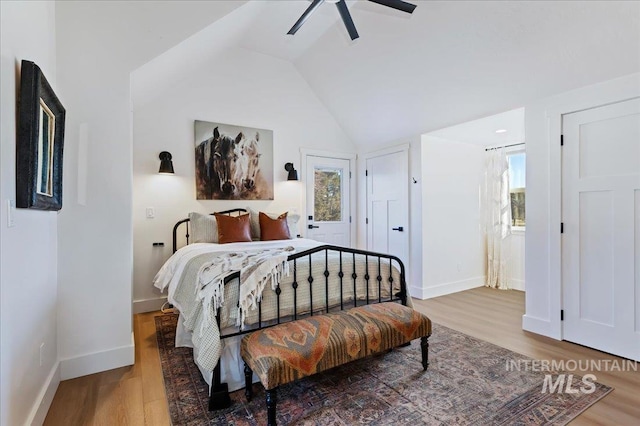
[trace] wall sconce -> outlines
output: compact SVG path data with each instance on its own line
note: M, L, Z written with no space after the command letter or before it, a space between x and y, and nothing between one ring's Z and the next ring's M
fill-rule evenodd
M297 181L298 179L298 174L293 165L293 163L289 162L285 164L284 169L288 172L288 176L287 180L290 181Z
M169 152L165 151L164 151L159 154L159 158L161 161L159 171L160 174L174 174L174 170L172 162L172 156Z

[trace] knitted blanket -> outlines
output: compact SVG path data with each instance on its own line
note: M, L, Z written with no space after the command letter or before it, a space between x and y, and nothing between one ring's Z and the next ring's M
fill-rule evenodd
M266 284L270 281L272 290L275 290L282 276L289 276L288 256L295 250L292 246L287 247L226 253L221 254L211 261L202 265L198 273L197 299L202 303L205 320L201 325L201 334L205 327L210 327L214 319L213 315L224 303L224 282L227 277L236 272L240 271L240 292L238 302L238 313L236 325L244 329L244 322L248 309L256 309Z
M234 327L238 331L236 324L252 325L258 323L258 309L251 309L261 299L261 318L263 322L305 314L312 309L311 293L317 295L313 300L313 310L323 310L327 307L340 306L341 298L345 304L355 300L386 298L400 289L399 271L387 262L378 263L361 255L344 255L337 252L320 252L313 255L311 259L298 260L296 267L292 262L282 262L292 253L316 247L321 243L299 238L285 241L218 244L193 244L182 248L165 263L154 279L154 285L161 290L168 289L168 299L181 313L181 327L190 333L196 362L204 371L213 369L218 362L224 345L220 337L220 329ZM224 278L240 269L240 282L233 280L223 286ZM266 285L276 286L274 279L279 276L281 293L278 297L275 291L267 289ZM266 253L271 253L272 259L261 264L249 260L270 256ZM295 266L297 273L297 280L302 283L296 292L293 287ZM364 277L371 276L368 292ZM220 313L220 328L216 320L216 312ZM308 279L312 275L317 278L312 284ZM248 278L253 268L255 272L254 278ZM382 282L377 281L378 274L383 278ZM292 272L287 276L287 270L290 266ZM358 274L357 282L351 275ZM330 295L328 302L324 294ZM339 276L342 270L344 279ZM326 279L325 272L330 272Z

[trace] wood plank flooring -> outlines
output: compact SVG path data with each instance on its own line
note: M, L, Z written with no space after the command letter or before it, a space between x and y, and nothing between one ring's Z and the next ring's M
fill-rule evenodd
M154 317L160 312L134 315L134 326L136 353L136 365L61 382L44 425L169 425L170 421L156 341ZM562 342L523 331L521 327L521 318L524 313L524 293L516 291L503 291L484 288L480 288L423 301L414 300L415 308L429 316L432 321L506 348L530 358L542 360L588 360L621 359L610 355L567 342ZM640 425L640 371L634 372L593 372L597 377L597 381L615 387L614 391L579 416L571 425Z
M44 423L46 425L63 425L67 426L84 425L107 425L111 426L130 425L169 425L170 421L155 333L154 317L161 314L160 312L134 315L135 357L135 364L129 367L125 367L61 382Z

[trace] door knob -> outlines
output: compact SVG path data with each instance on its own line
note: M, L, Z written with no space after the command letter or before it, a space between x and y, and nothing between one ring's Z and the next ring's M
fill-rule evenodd
M395 231L403 232L403 228L401 225L400 227L394 228L391 229Z
M319 226L314 226L316 225L309 224L308 226L308 230L309 229L319 228Z

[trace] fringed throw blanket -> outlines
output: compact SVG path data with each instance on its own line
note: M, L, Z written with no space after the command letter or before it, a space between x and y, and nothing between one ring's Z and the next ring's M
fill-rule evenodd
M197 298L202 304L206 317L201 326L202 328L211 326L213 315L224 303L224 279L234 273L240 271L240 290L237 325L244 329L244 320L248 309L256 309L257 305L261 298L262 291L269 280L274 291L281 277L289 275L289 265L287 261L288 256L294 251L294 247L290 247L240 252L226 253L220 255L213 260L204 264L199 270L198 277Z
M343 256L339 252L319 253L311 259L297 264L297 277L322 276L328 271L329 275L326 280L318 279L308 286L303 286L296 292L293 287L293 262L284 262L292 253L317 247L320 243L305 238L285 241L218 244L193 244L182 248L167 261L154 280L154 284L160 289L168 288L168 299L180 312L180 327L189 333L194 350L195 361L203 371L213 370L217 363L225 346L220 337L222 329L238 331L237 324L252 325L258 323L258 309L251 309L261 300L261 318L263 322L308 313L311 308L311 291L320 295L328 291L330 307L339 306L341 297L345 303L352 301L357 289L357 298L361 300L378 298L378 293L384 299L401 289L399 271L384 261L380 266L375 262L367 262L365 255ZM359 277L380 275L383 279L378 289L378 281L374 281L367 292L364 278L358 279L357 285L341 285L340 271L355 273ZM233 280L224 286L224 278L239 270L242 284ZM279 277L281 294L277 296L275 291L266 289L270 278L272 287L278 284L272 280ZM314 301L314 308L326 309L324 297L317 297ZM264 262L251 262L249 258L256 259L261 257L271 259ZM215 315L220 312L220 329ZM292 273L287 276L287 269L290 265Z

